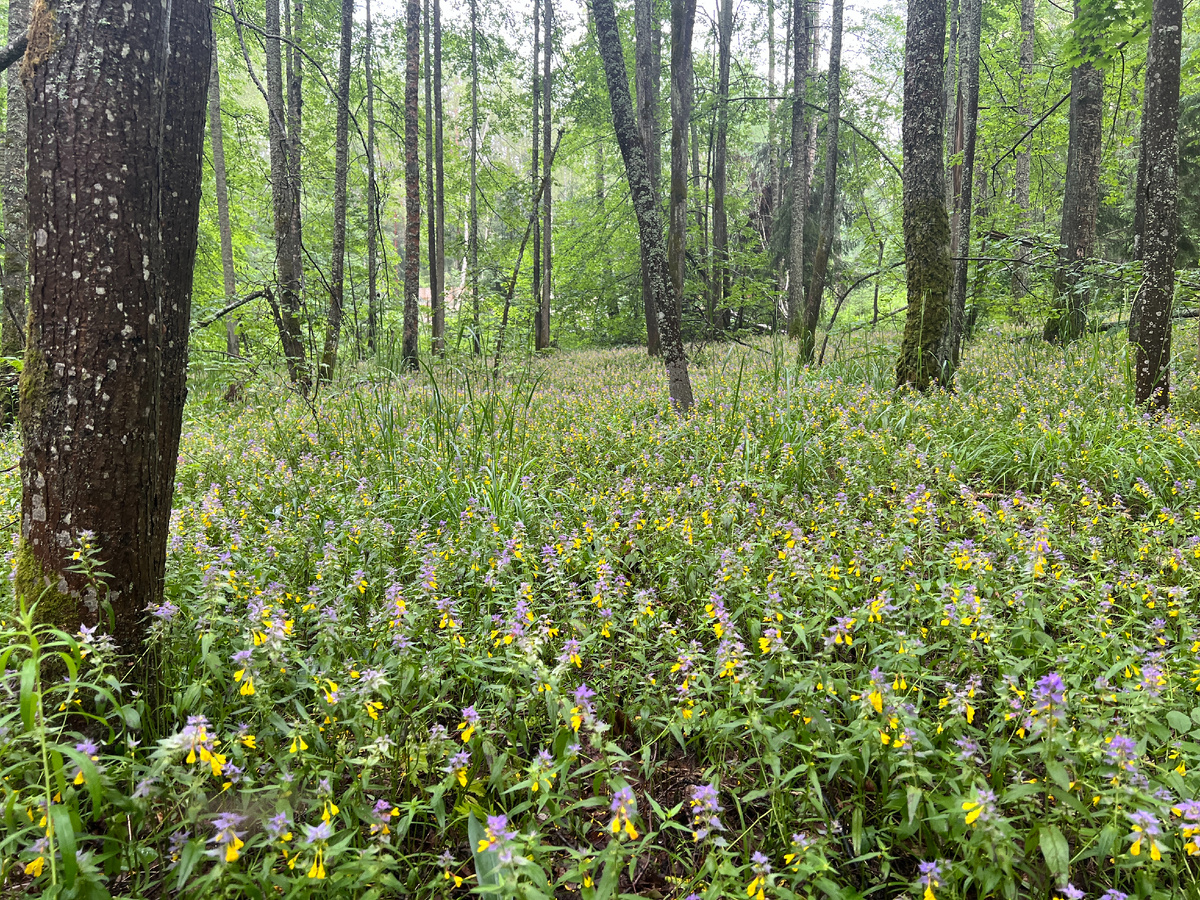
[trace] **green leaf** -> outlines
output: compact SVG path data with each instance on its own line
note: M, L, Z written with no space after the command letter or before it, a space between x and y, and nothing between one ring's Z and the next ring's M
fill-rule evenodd
M1042 828L1039 835L1039 843L1042 854L1052 875L1061 881L1065 880L1069 874L1070 851L1066 838L1057 826L1049 825Z
M907 818L909 823L913 822L920 803L923 796L923 792L921 788L913 786L909 786L906 791L907 809Z
M1166 715L1167 720L1172 728L1181 733L1185 733L1191 730L1192 726L1192 721L1189 716L1177 710L1169 710Z
M468 836L474 861L478 884L482 887L500 884L497 855L495 850L479 850L481 843L486 843L487 839L486 829L479 821L472 811L468 817Z
M176 875L175 890L178 894L182 890L200 858L203 854L203 842L198 839L192 839L185 844L181 852L180 859L176 868Z
M34 690L36 682L36 661L33 657L23 663L21 673L19 702L22 721L26 731L32 731L34 727L37 698Z
M69 810L61 804L53 804L50 808L50 817L53 824L54 837L59 846L63 863L64 876L64 887L70 889L74 884L78 870L78 865L76 855L77 848L74 829L70 817Z

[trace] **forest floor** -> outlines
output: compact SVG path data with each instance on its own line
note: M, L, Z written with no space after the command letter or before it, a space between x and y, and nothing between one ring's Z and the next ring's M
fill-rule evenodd
M636 350L568 353L493 377L458 360L409 377L364 368L309 403L259 379L230 404L214 378L194 385L182 449L166 603L155 611L151 640L162 681L140 698L109 685L105 741L21 726L14 706L0 729L6 800L0 859L21 890L57 881L134 897L174 890L213 896L464 896L469 890L526 898L900 896L1197 896L1200 821L1200 403L1193 357L1182 368L1173 415L1149 418L1134 406L1124 343L1100 337L1064 350L991 332L971 344L954 393L902 394L891 388L892 348L850 348L821 370L800 369L787 342L705 348L692 365L698 408L684 421L667 411L662 367ZM112 652L90 637L83 641L80 678L105 686ZM43 843L38 806L83 854L73 867ZM18 480L6 472L0 497L15 512Z

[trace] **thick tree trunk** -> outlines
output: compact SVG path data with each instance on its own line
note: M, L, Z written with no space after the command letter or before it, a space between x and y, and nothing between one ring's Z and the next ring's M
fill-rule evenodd
M236 277L234 267L231 224L225 159L223 149L223 129L222 125L218 59L218 55L214 50L211 54L211 70L209 84L208 112L215 191L218 213L218 225L221 253L224 294L227 306L236 300ZM225 318L227 352L230 357L238 356L237 318L231 315Z
M1022 35L1019 60L1020 72L1018 84L1018 112L1023 118L1027 128L1032 127L1036 121L1029 102L1030 82L1033 70L1036 20L1035 15L1035 0L1021 0L1020 16ZM1027 139L1016 154L1014 197L1020 216L1020 237L1027 238L1031 230L1030 207L1031 141ZM1029 292L1029 249L1023 240L1015 246L1012 280L1013 299L1020 302Z
M805 296L803 289L805 220L808 200L809 166L808 129L806 119L807 78L809 66L810 42L808 0L793 0L793 91L791 133L791 167L789 179L791 218L789 237L787 314L788 332L791 337L800 337Z
M952 242L951 253L953 264L949 314L941 357L948 378L960 361L964 325L972 225L972 191L974 176L979 96L980 43L982 19L982 0L962 0L959 43L960 51L959 89L962 101L959 105L959 125L962 135L962 160L955 178L956 190L952 227Z
M407 0L406 46L405 129L404 136L405 156L406 216L404 279L404 308L402 342L402 354L405 367L415 371L418 367L418 313L420 246L420 171L418 153L419 127L418 104L418 86L420 51L420 32L421 10L420 0Z
M910 0L907 19L902 137L904 156L903 203L908 309L897 369L897 383L925 390L939 374L937 355L949 309L948 298L951 277L949 224L945 203L945 172L943 162L943 57L947 8L940 0Z
M630 96L623 52L612 0L592 0L599 50L603 62L612 111L614 129L624 162L642 244L649 258L654 312L659 328L663 357L669 379L669 394L672 404L680 414L686 414L694 404L677 308L672 298L665 245L657 199L650 180L650 171Z
M211 31L208 4L202 0L175 0L172 11L174 33L168 69L166 7L149 3L140 16L125 16L116 0L63 0L52 9L39 2L31 25L32 45L50 49L25 65L29 102L28 134L31 307L25 365L21 378L22 474L21 544L17 556L16 594L39 605L39 618L69 630L101 622L101 601L111 604L114 638L123 651L134 654L142 641L144 608L161 598L166 532L184 394L191 270L195 252ZM103 561L108 580L99 588L71 568L71 550L86 538Z
M654 0L634 0L635 44L635 78L638 124L642 144L645 149L651 188L657 206L659 202L661 165L659 161L658 103L661 60L655 50L655 34L658 29ZM642 294L647 326L647 344L649 356L659 355L661 351L661 339L655 314L651 266L646 247L641 246L641 272Z
M435 151L435 194L432 201L435 207L436 219L436 237L435 268L439 274L438 281L441 294L438 307L442 318L434 317L433 353L444 356L445 350L444 325L445 307L445 209L444 194L443 127L440 0L432 0L433 10L433 71Z
M344 303L346 231L349 145L349 98L354 0L341 0L341 28L335 135L335 161L334 180L332 257L330 267L330 302L324 346L318 374L318 382L328 382L332 378L339 346Z
M378 332L380 315L378 289L378 229L380 209L376 176L373 59L373 25L370 0L366 0L365 13L365 31L364 68L366 88L367 128L366 144L367 168L367 215L368 327L367 332L368 350L372 355L378 350ZM436 321L438 309L436 305L438 293L434 292L434 316Z
M269 150L275 233L277 278L280 286L280 304L279 327L281 343L291 381L304 389L309 382L304 345L298 315L300 308L302 268L299 224L298 183L294 184L292 151L285 121L295 127L285 103L280 34L280 0L266 0L265 31L265 59L268 111Z
M671 0L671 55L670 96L672 128L671 134L670 187L668 230L668 257L673 296L682 297L685 279L687 223L688 167L688 140L692 106L693 69L691 47L697 0Z
M1136 401L1166 409L1170 393L1171 317L1179 227L1177 182L1182 15L1182 0L1154 0L1147 58L1137 196L1141 228L1136 238L1138 253L1143 262L1142 280L1131 314L1130 338L1136 345Z
M472 308L472 336L473 350L476 355L482 355L482 337L480 333L480 305L478 269L478 239L477 168L479 123L478 102L478 0L470 0L470 102L471 106L470 123L469 201L468 270Z
M718 75L716 125L713 172L713 268L709 288L709 302L708 317L710 330L727 328L727 311L725 307L729 284L728 225L726 206L727 171L728 105L731 48L733 32L733 0L720 0L717 31Z
M26 176L27 120L26 97L18 66L7 69L7 107L4 144L3 179L0 189L4 211L4 256L2 292L3 320L0 326L0 357L18 357L25 346L27 266L29 236L26 197ZM10 45L28 34L30 0L11 0L9 7L8 36ZM9 424L16 412L13 394L5 387L4 399L0 401L0 425ZM12 385L11 369L6 369L0 376L0 382Z
M834 235L837 179L838 143L840 120L840 61L842 40L843 0L833 0L830 52L828 74L828 93L827 142L821 216L818 242L814 256L813 267L806 303L801 346L805 362L812 363L816 331L819 320L827 268Z
M543 208L543 230L541 285L541 292L537 323L537 349L549 349L551 340L550 327L552 284L552 185L551 175L552 153L551 118L552 84L553 10L552 0L543 0L544 22L544 48L542 88L543 116L543 168L542 175L545 186L542 200Z

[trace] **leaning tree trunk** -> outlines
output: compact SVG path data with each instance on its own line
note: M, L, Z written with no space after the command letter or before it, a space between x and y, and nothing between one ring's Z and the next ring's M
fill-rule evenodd
M1016 154L1014 194L1020 217L1019 242L1014 249L1014 263L1012 273L1012 289L1014 301L1021 301L1029 292L1029 249L1027 243L1031 230L1030 201L1030 185L1032 150L1032 142L1028 138ZM1034 58L1036 21L1035 14L1035 0L1021 0L1020 21L1023 36L1019 56L1020 74L1018 82L1018 113L1022 117L1027 128L1033 128L1035 121L1029 101Z
M688 174L688 138L692 107L692 91L693 71L691 47L697 0L671 0L671 76L670 97L672 126L671 135L670 189L668 229L668 258L673 296L681 297L684 289L686 253Z
M1137 250L1143 262L1142 281L1132 310L1130 336L1136 347L1136 401L1166 409L1170 392L1171 318L1179 224L1177 183L1182 10L1182 0L1154 0L1147 60L1137 198L1141 227L1137 237Z
M208 116L211 142L215 192L217 204L224 293L226 305L233 303L236 297L236 288L226 167L223 148L223 128L221 116L221 106L218 55L215 51L211 53L212 62L209 85ZM238 357L237 318L231 315L225 318L227 353L230 357Z
M671 293L666 250L656 195L652 188L646 152L641 140L630 94L621 42L612 0L593 0L597 39L609 93L615 134L622 154L642 244L649 259L654 312L659 328L663 357L669 379L669 394L672 404L680 414L686 414L694 404L680 327L678 309Z
M402 342L402 354L405 367L415 371L418 367L418 305L420 249L420 173L418 157L418 83L420 48L420 0L407 0L406 46L405 129L404 134L405 156L406 214L404 276L404 308Z
M4 210L4 260L2 282L3 321L0 325L0 357L17 357L25 346L27 266L29 236L26 201L26 128L27 116L25 91L21 81L19 67L14 64L7 69L7 109L4 144L3 179L0 189ZM8 39L10 45L27 35L30 10L29 0L12 0L9 5ZM16 412L13 393L6 388L0 404L0 426L11 422ZM13 385L12 369L6 369L0 381Z
M634 0L635 44L635 76L638 124L642 144L645 149L651 187L657 208L660 195L660 175L658 121L658 104L661 61L655 51L654 33L658 29L654 0ZM647 247L640 247L642 296L647 326L647 347L649 355L659 355L661 351L661 337L654 309L653 277L651 270L652 263L647 255Z
M791 167L789 179L791 218L789 237L787 313L788 334L793 337L800 337L803 305L805 298L803 289L805 221L808 201L809 159L806 113L807 80L810 48L808 0L793 0L793 88L791 134Z
M373 354L378 350L379 307L378 284L379 203L375 161L375 136L373 58L373 27L370 0L366 0L365 13L365 31L364 66L366 93L367 131L366 141L367 171L367 219L368 323L368 351ZM435 319L438 310L435 304Z
M842 38L843 0L833 0L828 78L828 95L827 142L821 215L819 235L805 309L801 346L804 362L812 363L816 331L819 320L827 268L833 240L835 221L839 125L840 127L840 62Z
M947 378L957 367L960 360L964 326L972 224L972 193L976 145L979 93L980 46L982 16L982 0L962 0L959 44L960 54L959 89L961 96L959 127L962 133L962 163L956 178L956 191L952 230L952 254L953 272L950 296L950 309L941 354L941 362L947 369Z
M949 310L948 299L951 278L949 225L945 203L945 172L943 164L943 55L947 11L942 0L910 0L907 18L902 136L903 152L903 210L908 304L906 321L896 373L898 386L909 384L923 391L940 375L937 356Z
M278 321L281 343L291 381L303 389L309 382L304 345L299 318L302 273L298 194L294 181L293 162L286 121L288 114L285 103L280 34L280 0L266 0L265 31L265 62L267 89L269 151L274 220L277 277L280 287L280 305Z
M537 322L535 346L539 349L549 349L552 284L552 184L551 178L552 152L551 126L552 76L552 53L553 13L552 0L543 0L544 24L544 35L542 91L543 113L542 117L543 161L542 173L544 188L542 202L543 206L541 291Z
M332 256L330 267L330 302L324 346L318 374L318 382L327 382L331 380L338 352L343 314L344 297L349 136L349 97L354 0L342 0L340 52L335 135L335 153Z
M440 311L440 317L434 315L432 350L437 355L444 355L445 350L444 327L445 305L445 228L444 175L443 149L444 145L442 93L440 0L432 0L433 10L433 73L435 149L435 193L432 199L436 214L436 245L434 266L438 273L438 283L441 294L437 307Z
M718 39L718 77L715 142L713 168L713 267L709 288L709 327L714 330L726 328L724 312L729 283L728 236L728 223L726 210L728 115L731 47L733 32L733 0L720 0L717 35Z
M145 607L160 600L173 471L182 412L192 262L195 254L211 30L208 4L202 0L175 0L171 13L176 38L168 69L166 4L147 4L138 16L126 16L117 0L64 0L53 8L38 2L30 28L30 46L42 49L26 56L22 75L28 86L28 133L31 308L25 363L21 380L22 473L21 542L17 555L16 594L39 605L38 618L68 630L101 622L101 601L111 604L114 639L125 653L135 653L142 642ZM85 540L96 550L108 579L100 586L76 569L71 550Z

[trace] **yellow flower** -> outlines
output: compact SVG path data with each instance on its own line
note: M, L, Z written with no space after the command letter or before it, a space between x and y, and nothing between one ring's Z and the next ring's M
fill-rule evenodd
M289 753L295 754L300 750L307 750L308 746L301 736L294 737L289 749Z
M239 849L244 846L244 842L240 839L234 836L233 840L226 846L225 861L230 862L237 860L239 857Z
M323 848L318 847L313 864L307 874L310 879L325 879L325 869L323 863Z
M962 809L967 812L966 820L966 824L973 825L982 813L984 808L982 803L975 801L966 801L962 803Z
M42 873L45 863L45 856L39 856L24 867L24 874L36 877L40 877Z

